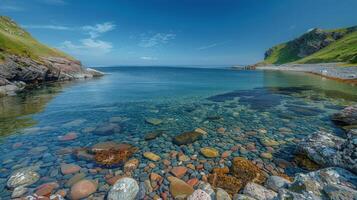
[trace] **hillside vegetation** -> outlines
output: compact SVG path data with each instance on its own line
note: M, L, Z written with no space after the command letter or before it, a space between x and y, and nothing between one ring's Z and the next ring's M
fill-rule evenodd
M40 43L35 39L26 31L19 26L13 21L9 18L4 16L0 16L0 60L5 58L5 56L11 54L23 57L28 57L35 60L39 60L40 57L61 57L69 59L74 60L72 57L56 49L52 48Z
M277 45L269 49L265 54L265 59L262 64L272 64L297 63L321 63L334 62L357 63L357 26L353 27L341 29L331 30L314 29L304 34L300 37L291 41Z

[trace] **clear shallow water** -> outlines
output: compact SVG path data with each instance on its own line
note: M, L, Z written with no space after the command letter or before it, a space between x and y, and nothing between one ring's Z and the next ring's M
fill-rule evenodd
M99 180L100 188L98 195L106 192L104 176L111 171L105 170L97 174L92 174L87 171L98 166L95 162L79 159L71 153L62 153L67 149L90 147L99 142L112 141L132 144L140 149L134 155L143 165L132 175L139 180L147 177L148 172L144 172L144 167L150 162L141 156L144 151L154 152L164 158L172 151L180 151L189 156L198 155L199 160L210 160L210 165L203 172L208 173L210 168L222 165L230 165L230 159L235 156L244 156L259 163L267 173L284 173L291 175L302 170L295 165L285 168L280 168L281 158L290 162L293 160L294 144L308 134L320 129L339 131L329 120L329 116L343 107L357 102L357 87L321 78L313 75L297 73L253 71L235 71L223 69L173 68L155 67L123 67L119 68L101 68L107 75L98 79L45 85L17 96L0 99L0 190L0 197L7 198L12 192L4 188L8 177L14 170L27 166L38 166L41 179L29 189L51 180L57 181L61 188L67 188L65 182L72 177L60 174L59 169L60 163L73 163L81 166L87 177ZM172 143L172 137L180 133L193 130L199 127L204 129L209 133L198 141L190 145L178 146ZM214 147L222 153L238 146L238 150L233 151L231 156L220 162L220 158L206 159L199 152L201 147ZM107 127L112 124L119 126L120 130L113 134L101 135L95 134L95 128ZM77 132L78 138L66 142L59 141L58 137L69 132ZM153 140L144 141L145 134L162 129L165 133ZM153 125L146 122L147 118L157 118L163 122L158 125ZM271 148L262 142L268 139L276 141L280 144ZM261 157L262 152L271 152L274 159L266 159ZM153 171L160 173L165 167L161 164L157 164ZM200 177L200 171L194 171L185 178ZM179 161L171 160L172 165L178 165ZM123 169L120 166L110 170L115 171ZM198 161L189 161L195 165Z

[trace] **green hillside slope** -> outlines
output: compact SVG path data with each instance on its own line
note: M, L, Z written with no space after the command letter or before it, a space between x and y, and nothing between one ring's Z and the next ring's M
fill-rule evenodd
M293 40L278 45L271 48L265 52L265 58L262 64L281 64L294 62L295 63L315 63L334 62L357 63L357 26L347 28L331 30L314 29Z
M56 49L45 46L47 45L42 44L33 38L30 34L20 27L14 22L9 18L4 16L0 16L0 58L4 59L7 54L14 54L19 56L28 57L33 58L31 59L37 60L41 57L47 57L51 56L58 57L62 57L74 60L72 57Z

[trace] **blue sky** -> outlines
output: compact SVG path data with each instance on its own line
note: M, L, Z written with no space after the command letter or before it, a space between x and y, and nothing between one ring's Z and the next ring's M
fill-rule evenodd
M35 37L42 42L61 49L81 60L85 64L89 66L134 65L203 65L248 64L256 62L263 59L264 51L275 44L297 37L311 28L318 27L329 29L357 25L357 0L215 0L103 0L99 1L93 0L0 0L0 13L11 17L30 32Z

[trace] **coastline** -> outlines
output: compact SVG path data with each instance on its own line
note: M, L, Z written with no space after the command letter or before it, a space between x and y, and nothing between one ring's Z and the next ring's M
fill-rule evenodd
M322 63L320 64L288 64L278 65L280 66L274 65L257 66L256 65L255 70L271 70L286 71L303 72L312 74L320 76L326 78L342 82L349 83L353 84L353 85L357 84L357 64L356 66L352 66L346 67L338 66L338 63Z

